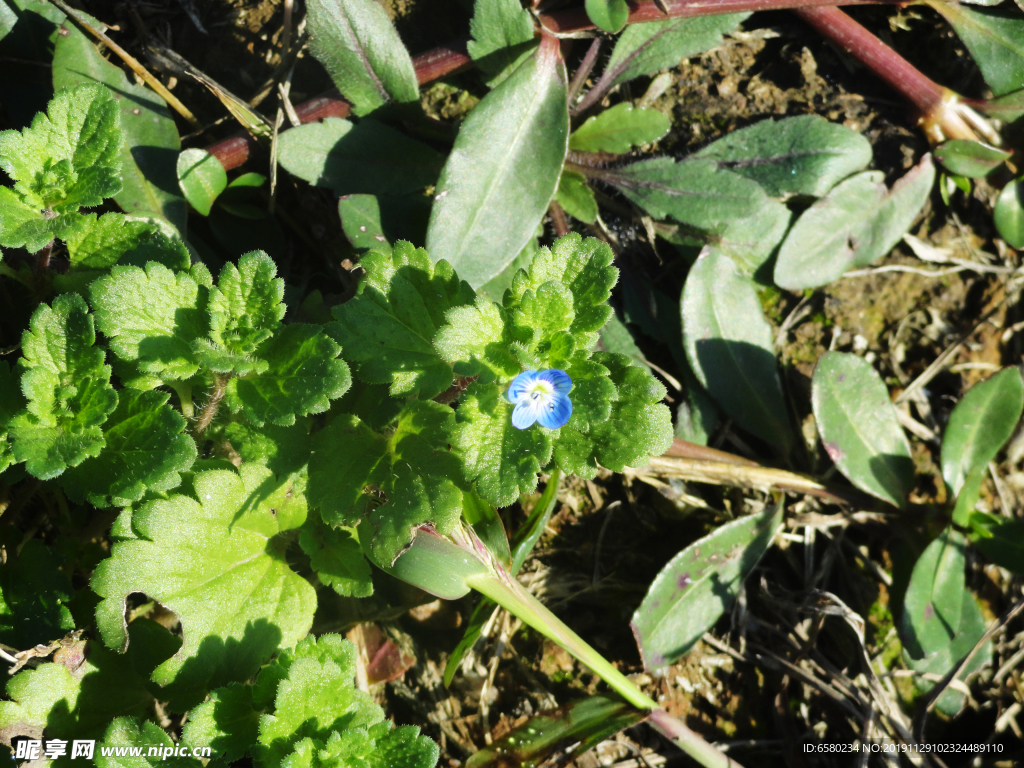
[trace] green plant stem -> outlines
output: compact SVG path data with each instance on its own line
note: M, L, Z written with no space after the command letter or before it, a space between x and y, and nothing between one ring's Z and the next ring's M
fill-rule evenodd
M743 768L658 706L656 702L643 693L626 677L568 627L515 579L505 574L493 575L489 573L467 577L466 583L507 610L528 625L563 648L605 681L628 702L637 708L651 711L650 724L706 768Z
M6 276L24 285L29 288L33 287L32 283L19 273L14 270L6 263L0 261L0 275Z
M215 374L213 385L209 398L207 402L200 413L193 430L195 435L201 435L208 427L215 416L220 403L226 392L226 387L229 377L223 374Z
M167 384L178 396L181 410L183 415L191 421L194 417L194 409L192 395L192 387L190 383L185 381L168 381Z

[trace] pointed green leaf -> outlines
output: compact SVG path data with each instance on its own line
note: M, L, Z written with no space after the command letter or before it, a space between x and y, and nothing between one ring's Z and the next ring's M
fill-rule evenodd
M473 17L470 24L471 39L467 45L468 52L484 74L488 85L493 88L503 80L531 54L536 45L533 20L529 12L516 0L475 0Z
M645 669L652 671L673 664L685 655L731 606L743 582L769 547L782 522L783 506L781 500L774 508L767 506L762 513L730 521L683 549L669 561L656 577L631 621L631 627L640 650Z
M944 434L941 453L943 476L955 495L959 493L969 476L978 471L983 471L1013 434L1024 410L1024 383L1018 370L1012 366L971 388L956 406L951 414Z
M902 508L906 506L908 493L913 489L914 473L909 444L899 423L886 386L872 366L857 355L835 352L828 352L819 359L813 375L811 396L816 423L826 452L844 475L858 488Z
M503 83L487 94L462 124L438 184L425 244L433 259L448 261L471 286L480 286L495 276L522 250L541 220L556 189L567 148L568 120L566 77L556 38L546 38L540 49L513 72Z
M816 115L805 115L778 120L764 120L729 134L697 152L693 157L714 160L722 167L759 183L770 197L781 197L792 194L820 197L829 191L836 183L867 166L872 157L870 142L860 134L841 125L829 122Z
M417 101L419 94L418 83L412 61L408 52L381 6L372 0L310 0L307 7L310 32L312 36L310 45L317 60L326 68L338 90L352 103L354 113L360 117L391 102L400 104Z
M100 427L117 405L117 395L110 384L111 368L104 364L104 350L94 346L95 338L94 324L84 300L76 294L65 294L54 299L53 306L39 305L22 340L23 359L19 362L22 390L28 400L28 411L12 419L10 429L16 460L25 461L28 472L41 479L50 479L59 475L69 466L76 466L90 456L97 456L105 443Z
M97 608L97 624L105 642L113 648L123 647L126 641L124 614L126 598L139 591L175 612L182 624L184 641L180 651L156 668L152 678L181 706L198 703L208 688L251 677L278 647L291 647L309 630L316 604L314 589L288 567L281 533L299 528L306 518L306 498L289 482L280 485L266 469L243 464L240 476L225 470L211 470L194 476L191 495L178 494L148 503L132 512L132 528L140 538L115 543L111 556L94 571L90 586L104 599Z
M432 263L424 249L414 249L408 242L398 242L390 256L373 251L359 262L368 271L356 297L332 310L338 321L330 331L345 346L346 356L356 364L358 377L368 383L389 384L392 396L403 397L415 394L424 399L432 398L450 387L453 379L452 368L434 348L433 338L445 321L445 315L454 307L469 305L473 299L472 289L458 277L446 262Z
M983 178L1001 165L1013 154L977 141L958 139L943 143L935 151L935 157L950 173L971 178Z
M788 447L792 441L787 410L776 367L770 326L765 319L754 287L750 280L740 275L732 261L713 248L707 247L687 277L681 302L685 351L691 366L701 384L727 413L743 427L771 444Z
M597 177L614 185L629 199L656 218L668 217L700 229L711 230L728 221L754 215L767 201L759 184L727 170L720 169L716 162L708 160L686 160L677 162L668 156L640 161L616 170L600 172Z
M928 3L949 22L968 49L973 59L980 69L986 82L997 97L1020 89L1024 80L1024 21L1017 9L1012 7L974 9L958 3L954 4L935 2Z
M95 308L98 327L108 340L108 346L117 357L134 363L138 370L164 380L185 380L199 370L199 360L191 348L195 341L206 336L209 330L207 307L209 287L201 282L205 276L202 272L176 273L161 264L151 263L144 269L133 266L115 266L109 275L96 280L90 288L90 301Z
M31 126L21 131L0 131L0 166L15 182L14 189L25 203L37 208L60 213L76 211L79 207L97 206L121 190L120 157L123 141L117 104L107 89L97 84L88 84L63 89L54 96L45 114L37 114Z
M329 118L320 122L299 126L281 134L278 152L278 160L286 170L316 186L328 188L337 195L364 193L376 195L397 195L414 192L436 181L444 160L442 155L429 146L375 120L365 119L356 124L340 118Z
M225 169L219 160L204 149L193 148L182 151L177 160L176 169L179 186L189 204L202 216L209 216L214 202L227 186L227 177Z
M190 469L197 456L197 448L191 437L183 433L188 423L182 415L166 404L170 395L164 392L123 389L120 393L118 405L106 423L104 433L106 444L101 454L67 471L62 480L65 489L74 500L85 499L95 507L126 506L140 500L146 491L165 492L177 487L181 481L180 473Z
M781 247L775 270L775 282L782 287L794 290L823 285L836 279L849 269L869 265L886 255L908 230L927 200L935 179L935 169L927 154L922 161L887 190L883 181L885 175L878 171L860 173L843 182L805 211L796 221Z
M594 193L585 179L582 175L569 171L563 171L555 195L555 199L568 214L586 223L592 224L597 220L598 208Z
M633 147L656 141L667 134L671 126L671 121L661 112L655 109L643 108L635 108L628 102L623 102L612 107L589 119L570 135L569 144L571 150L586 152L605 152L619 154L627 152Z
M54 88L93 82L105 84L109 88L119 108L121 126L125 140L120 154L122 189L114 197L121 209L130 215L162 217L181 233L185 234L187 207L178 187L175 165L180 143L173 116L164 100L147 87L129 80L124 71L101 55L96 44L74 25L66 23L57 37L53 57Z
M257 349L256 354L268 363L265 371L229 379L226 387L225 402L233 413L242 412L249 421L260 426L267 422L281 426L294 425L296 417L325 412L330 406L330 400L340 398L351 385L351 377L347 364L337 356L341 350L317 325L296 323L284 327L268 342Z

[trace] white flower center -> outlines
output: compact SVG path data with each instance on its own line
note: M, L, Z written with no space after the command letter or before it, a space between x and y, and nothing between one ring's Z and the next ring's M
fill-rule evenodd
M545 380L536 380L527 386L526 390L526 394L531 400L548 399L552 397L554 393L554 388L552 384Z

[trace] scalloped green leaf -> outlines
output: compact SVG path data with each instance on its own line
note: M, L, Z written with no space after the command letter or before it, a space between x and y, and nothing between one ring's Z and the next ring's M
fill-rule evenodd
M253 699L253 687L249 685L232 684L211 691L207 700L190 711L182 733L181 745L192 748L201 747L210 747L213 753L229 763L243 758L251 746L257 742L261 714L255 707Z
M59 568L60 562L53 550L45 545L41 539L29 539L15 558L10 557L0 576L0 642L17 649L25 649L57 639L76 627L68 606L73 596L71 580Z
M520 65L532 52L536 45L533 19L528 11L516 0L476 0L470 25L471 39L467 44L468 52L483 73L489 86L495 87Z
M618 154L627 153L631 148L659 140L667 134L671 126L671 120L657 109L634 107L630 102L622 102L590 118L569 136L569 150L588 152L604 152Z
M310 584L291 570L285 557L286 539L280 535L300 527L306 518L305 495L291 482L279 483L267 469L243 464L240 476L227 470L210 470L194 475L190 494L174 494L132 510L132 529L138 538L115 543L110 557L98 565L90 585L102 599L95 614L102 637L109 647L123 648L127 642L125 615L127 596L140 591L175 613L182 624L184 640L180 651L155 669L152 680L167 689L162 694L184 709L201 701L208 688L251 677L276 649L292 647L310 628L317 598Z
M197 449L194 440L184 432L189 422L166 403L170 396L165 392L124 389L120 391L118 405L106 423L104 433L106 444L100 456L86 460L63 475L62 484L72 499L87 501L95 507L127 506L141 500L146 492L165 492L177 487L181 481L180 473L188 470L197 458Z
M138 370L162 380L185 380L199 371L200 363L192 344L209 334L208 303L209 285L202 283L209 275L195 269L190 273L176 273L161 264L149 263L144 269L136 266L114 266L109 275L96 280L90 287L90 303L95 307L98 329L107 337L110 350L118 357L135 365Z
M170 756L178 745L173 742L167 732L153 722L127 717L117 717L107 728L102 740L96 747L94 757L97 768L150 768L150 766L165 766L169 768L203 768L203 764L199 759L189 756L165 757L161 752L166 749ZM150 750L155 748L161 751L150 757ZM139 755L130 754L133 748L141 750ZM112 753L105 756L104 747Z
M116 213L107 213L99 217L87 216L84 224L66 237L69 258L72 266L93 269L105 269L115 264L123 254L140 247L156 229L155 225L144 221L132 220L122 214Z
M813 374L811 395L815 419L826 452L839 469L855 486L900 508L905 508L908 496L914 485L914 468L909 444L899 423L886 386L872 366L857 355L835 352L828 352L819 359Z
M104 351L96 346L93 318L84 300L76 293L57 296L52 307L43 304L36 310L22 339L23 358L19 362L22 391L28 400L27 411L15 417L9 426L14 455L18 461L25 461L28 472L41 479L50 479L59 475L69 466L76 466L89 457L98 455L104 444L101 427L117 404L117 395L110 383L111 369L104 362Z
M355 364L357 377L369 384L388 384L392 395L398 397L417 396L422 399L432 398L451 386L453 379L452 368L434 347L434 336L445 323L446 314L454 307L469 306L473 300L473 291L444 260L433 264L425 251L401 241L396 243L390 256L377 252L368 253L359 263L368 271L355 298L335 308L332 313L338 321L329 328L335 338L345 347L347 358Z
M363 554L355 527L330 527L315 521L306 525L300 533L299 544L310 559L310 566L323 584L329 586L342 596L367 597L373 594L373 587L371 569Z

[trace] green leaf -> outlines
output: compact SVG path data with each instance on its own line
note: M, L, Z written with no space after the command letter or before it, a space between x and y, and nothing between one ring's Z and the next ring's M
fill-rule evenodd
M629 12L629 7L625 0L586 0L585 7L588 18L600 29L613 33L619 32L627 23Z
M951 173L960 176L972 178L982 178L986 176L1010 158L1012 153L1001 150L978 141L956 139L944 143L935 149L935 158Z
M7 435L12 419L25 408L26 401L21 391L19 378L11 369L9 363L0 359L0 473L14 462L13 453Z
M194 270L190 273L176 273L161 264L151 263L144 269L134 266L114 266L108 276L96 280L90 287L90 302L96 310L96 319L99 329L107 338L110 350L120 359L131 362L142 372L164 381L188 379L199 370L199 360L192 348L193 342L206 336L209 330L208 308L209 277L205 270Z
M181 744L189 748L210 747L213 753L227 762L233 762L242 758L251 746L258 741L260 713L254 707L252 685L233 684L210 691L209 699L191 710L183 730Z
M908 665L917 672L943 676L974 647L985 631L985 622L972 595L964 586L964 541L962 535L948 527L944 532L927 547L915 564L905 596L900 632ZM938 702L938 708L952 717L962 708L965 696L954 689L947 689ZM991 645L987 643L958 676L960 680L991 661ZM935 683L918 678L915 683L925 692Z
M231 263L225 264L220 274L217 286L210 291L209 300L210 331L208 340L199 340L192 345L203 364L218 372L234 371L242 375L255 371L259 374L267 369L267 361L255 357L258 348L272 337L280 326L287 307L282 302L284 291L284 280L275 277L277 268L273 260L261 250L241 255L237 268Z
M858 174L841 183L802 214L793 226L781 247L775 269L775 282L781 287L793 290L821 286L838 278L849 269L869 265L886 255L908 230L927 200L934 182L935 172L930 156L926 155L922 161L893 185L891 190L886 189L881 171L870 171Z
M914 473L909 444L899 423L886 386L872 366L857 355L834 352L828 352L819 359L813 375L811 396L816 423L826 452L840 470L855 486L900 508L905 508L908 495L914 484Z
M36 208L59 213L76 211L80 207L96 206L121 190L121 152L123 143L118 106L107 89L95 83L66 88L57 93L49 104L46 114L37 114L30 127L20 131L0 131L0 167L15 181L14 190L26 204Z
M598 213L598 206L593 192L586 180L582 175L569 171L563 171L555 195L555 199L568 214L581 221L592 224L596 221Z
M364 193L376 195L397 195L414 192L436 181L443 164L443 156L431 147L375 120L365 119L356 124L340 118L329 118L320 122L299 126L281 134L278 146L278 160L286 170L313 185L328 188L337 195Z
M364 558L356 530L348 527L330 527L316 521L312 525L308 519L307 524L300 533L299 542L303 550L310 557L310 566L323 584L331 587L341 596L368 597L374 593L370 565Z
M763 274L764 268L788 231L792 216L788 207L777 200L767 199L755 214L744 218L734 219L717 229L717 234L710 239L715 247L734 261L741 272L757 278L758 282L771 284L771 273Z
M126 717L119 717L110 724L95 751L96 768L148 768L152 766L166 766L166 768L202 768L203 764L199 759L186 756L166 757L159 753L149 758L150 749L168 750L167 754L171 755L177 746L163 729L154 723ZM128 751L132 748L140 749L140 755L132 756ZM110 756L104 755L103 747L112 748Z
M687 160L676 162L670 157L660 157L634 163L613 171L603 171L594 175L617 187L626 197L656 218L671 217L678 221L701 229L712 230L723 223L755 214L767 201L760 185L728 170L723 170L712 160Z
M872 156L870 142L860 134L839 124L831 123L816 115L805 115L778 120L764 120L732 133L700 150L692 157L714 160L722 167L759 183L770 197L782 197L793 194L819 197L827 193L836 183L867 166Z
M432 264L426 252L406 242L398 242L391 255L372 251L359 262L367 272L356 297L332 310L338 322L331 327L331 333L345 346L347 358L355 363L358 377L368 383L389 384L392 396L403 397L416 394L420 399L430 399L449 388L453 380L452 368L433 346L434 335L444 324L446 315L452 308L469 305L473 299L473 291L445 261Z
M645 669L651 671L667 667L682 658L731 606L742 584L771 544L783 518L783 505L781 501L773 507L767 506L762 513L730 521L680 551L657 574L630 624L640 650Z
M90 456L97 456L105 443L100 427L117 405L117 395L110 384L111 368L104 364L104 351L94 346L95 338L94 324L84 300L75 293L56 297L52 308L41 304L34 314L22 339L23 358L20 362L22 390L28 400L28 411L13 418L10 426L14 455L18 461L25 461L28 472L41 479L50 479L59 475L69 466L76 466Z
M533 19L517 0L476 0L470 28L472 38L467 45L468 52L484 74L487 84L493 88L501 82L531 54L536 47Z
M419 91L417 77L409 54L381 6L372 0L311 0L307 7L312 50L316 58L327 70L337 88L353 106L353 112L358 116L365 115L391 102L399 104L418 101Z
M995 207L993 219L1000 236L1010 245L1015 248L1024 248L1024 178L1019 178L1007 184L1000 193Z
M233 413L242 412L247 419L258 426L268 422L281 426L295 424L296 417L325 412L330 406L330 400L340 398L352 384L348 366L338 355L342 349L316 325L296 323L282 327L271 340L256 349L256 355L268 364L266 369L230 379L226 385L225 402Z
M1013 434L1024 410L1024 383L1017 368L1008 368L976 385L964 396L951 413L943 438L941 454L943 476L955 495L959 493L969 476L978 471L983 471Z
M69 258L72 266L93 269L105 269L115 264L122 255L141 246L148 236L157 231L154 225L144 221L132 220L122 214L116 213L107 213L97 218L92 215L84 217L84 224L66 237Z
M233 422L225 426L225 435L244 462L260 463L270 469L279 478L289 477L298 473L308 464L311 450L310 418L299 418L292 426L282 427L271 424L265 424L258 428L246 422Z
M0 0L0 40L7 36L14 28L18 21L18 17L10 7Z
M44 209L28 204L13 190L7 187L0 187L0 244L12 248L23 247L32 252L39 250L53 239L66 239L79 228L85 225L86 217L76 213L51 214Z
M667 134L671 126L671 121L661 112L655 109L635 108L628 102L622 102L589 119L569 136L569 150L588 152L605 152L619 154L627 152L633 147L656 141Z
M692 18L675 19L631 25L620 35L603 74L593 89L603 93L615 85L640 76L649 75L664 69L676 67L684 59L720 45L722 41L722 34L736 28L750 14L741 13Z
M165 492L177 487L181 481L180 472L188 471L197 457L197 448L192 438L183 433L188 423L186 419L167 404L169 393L123 389L120 394L118 405L107 421L104 433L106 445L98 457L87 459L78 466L67 471L63 477L63 486L74 500L85 499L95 507L127 506L142 499L146 491Z
M1000 96L1019 89L1024 81L1024 21L1016 8L990 9L973 9L960 4L929 2L930 6L946 19L966 46L995 96Z
M75 622L67 606L73 595L71 580L59 568L60 562L52 549L44 545L41 539L29 539L15 558L10 556L0 576L0 642L16 649L26 649L58 639L75 628Z
M104 84L110 89L119 109L124 142L120 155L122 188L114 197L121 209L130 215L162 218L184 235L186 228L187 207L178 187L175 165L180 143L173 116L164 100L147 87L129 80L122 69L104 58L94 43L73 24L65 24L57 37L53 58L53 79L55 88L92 82Z
M225 169L219 160L204 149L193 148L181 151L176 164L177 179L181 190L189 204L202 216L209 216L214 202L227 186L227 177Z
M496 276L523 249L540 222L555 191L567 149L568 121L566 78L556 39L546 37L540 48L476 106L463 123L439 180L425 245L434 260L445 259L475 288Z
M313 435L312 452L309 463L309 497L312 504L319 507L325 521L330 525L354 525L373 508L372 491L384 484L387 480L389 442L387 438L372 430L355 416L340 414L326 428Z
M380 196L358 194L342 196L338 203L338 209L344 232L350 243L357 251L378 250L387 253L393 243L403 239L412 242L424 242L430 211L430 200L422 195Z
M792 442L787 409L776 367L770 326L764 318L758 297L751 281L739 274L732 261L709 246L703 252L686 279L681 301L685 352L689 363L701 384L724 410L744 428L771 444L788 449Z
M1008 519L980 512L974 512L969 515L970 540L990 561L1013 572L1024 573L1024 521L1017 519Z
M512 339L506 314L500 307L482 296L478 296L475 305L455 307L447 312L445 325L440 328L434 340L434 346L442 359L451 363L455 373L466 377L479 376L482 381L508 381L520 372L520 366L510 349Z
M989 100L979 107L985 114L999 119L1007 123L1011 123L1024 115L1024 89L1013 91L999 98Z
M97 607L97 625L108 647L124 648L126 598L140 591L178 615L185 639L179 652L156 668L152 680L169 688L163 695L185 708L201 701L207 688L251 677L276 649L291 647L309 630L316 604L314 589L290 569L285 558L285 532L299 528L306 519L306 498L290 481L280 485L266 469L243 464L240 476L225 470L213 470L194 475L191 495L178 494L150 502L132 512L132 529L139 538L115 543L110 557L99 565L90 582L93 589L103 600Z
M539 472L552 458L552 431L536 425L524 430L515 429L511 422L512 405L504 395L504 386L476 383L469 387L457 411L457 425L452 444L463 460L466 479L475 483L482 497L496 507L510 506L521 495L535 491Z

